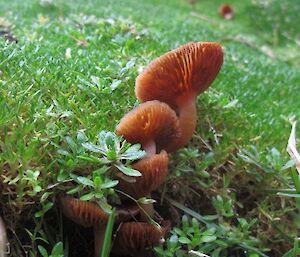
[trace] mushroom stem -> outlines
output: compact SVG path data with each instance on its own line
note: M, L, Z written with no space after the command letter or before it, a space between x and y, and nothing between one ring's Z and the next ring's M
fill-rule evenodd
M6 256L7 242L6 230L5 229L4 223L1 217L0 218L0 257L4 257Z
M140 204L141 209L140 214L140 220L143 222L147 222L151 219L149 218L153 218L155 213L155 209L154 208L153 203L148 203L150 204ZM149 195L145 197L147 198L151 198L151 194L149 194Z
M179 124L181 131L181 135L175 142L171 147L170 152L174 152L180 148L184 147L188 143L192 136L196 128L197 120L196 100L196 96L192 95L186 100L181 102L181 103L178 109L179 113Z
M105 226L101 226L101 224L96 224L94 227L94 237L95 243L94 241L95 249L95 257L101 257L102 250L106 227Z
M152 155L156 154L156 143L152 140L151 140L147 142L142 145L143 149L146 151L147 155L147 157L154 156Z

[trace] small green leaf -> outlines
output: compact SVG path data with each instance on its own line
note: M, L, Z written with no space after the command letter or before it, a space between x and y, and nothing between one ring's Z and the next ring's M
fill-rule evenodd
M206 235L208 236L203 236L201 239L202 242L208 243L216 240L218 238L214 235Z
M72 159L68 159L68 162L67 160L66 164L68 168L73 168L75 165L74 161Z
M103 197L103 192L101 191L95 193L95 198L100 199L104 198Z
M283 193L279 192L278 194L277 192L277 195L285 197L287 197L300 198L300 194L296 194L295 192L295 194L291 193Z
M88 186L93 187L94 185L93 181L85 177L79 176L78 175L77 180L78 182L86 186Z
M119 182L118 180L110 180L110 181L103 183L101 186L102 189L106 189L111 188L116 186Z
M106 135L106 131L101 131L98 135L98 142L101 148L105 148L106 146L106 141L105 143Z
M58 242L53 248L51 254L53 256L58 257L63 256L63 244L62 242Z
M157 202L155 200L150 198L145 197L141 197L143 198L138 199L138 202L142 204L151 204Z
M58 182L62 182L66 180L67 178L68 180L68 173L66 172L63 171L65 170L60 170L58 176L57 175L57 180Z
M78 186L76 187L71 189L67 191L67 194L71 195L69 194L74 194L78 192L80 189L80 187Z
M51 202L46 203L48 204L42 205L42 210L39 211L35 213L35 217L37 218L41 217L49 210L53 207L53 203Z
M105 146L107 151L111 150L114 151L118 151L118 148L119 142L116 135L114 133L110 132L106 132L105 139Z
M46 250L43 246L39 245L38 244L38 249L42 256L44 257L48 257L48 254Z
M82 146L86 149L92 152L99 153L101 153L102 152L100 148L97 146L90 143L82 143Z
M61 149L60 148L57 152L58 154L66 156L70 156L70 153L68 151Z
M123 173L128 176L132 176L136 177L138 176L142 176L142 174L138 171L131 168L126 167L122 164L115 164L116 167Z
M112 206L106 202L106 198L103 198L103 195L100 200L98 202L100 206L103 211L110 214L112 211Z
M88 141L88 139L84 132L85 131L80 130L79 132L78 130L77 136L77 140L79 143L83 143Z
M175 227L174 229L173 229L175 233L182 237L183 236L185 235L183 231L180 229Z
M117 154L115 150L108 150L105 155L106 155L107 159L111 161L116 161L117 159Z
M190 244L191 242L191 240L186 237L179 237L178 241L183 244Z
M114 80L110 86L111 90L113 91L120 85L122 81L120 80Z
M38 185L34 187L34 192L36 192L37 193L42 191L42 187Z
M145 157L146 153L145 151L139 149L142 147L138 144L135 144L130 147L121 155L121 159L131 160L135 160L140 159L144 157Z
M69 146L73 152L75 152L77 148L77 146L73 139L69 136L66 136L65 139L66 142Z
M96 176L93 180L94 186L96 188L100 188L100 187L102 183L102 178L100 176Z
M182 224L183 228L188 228L189 227L189 223L187 215L183 215L182 218Z
M208 221L212 221L218 219L219 216L217 215L204 215L206 216L202 216L204 220Z
M80 200L84 201L88 201L94 198L94 193L92 192L93 193L89 193L81 196L80 199Z
M81 155L76 157L78 158L78 159L89 162L97 164L102 164L102 165L110 163L110 161L106 159L102 158L100 158L93 156L85 156Z
M40 199L43 204L46 200L47 200L49 196L53 194L53 192L47 192L43 193L43 194Z
M172 235L169 240L169 243L171 247L175 247L177 245L178 241L178 236L176 235Z
M105 174L109 169L109 167L105 166L102 167L93 171L93 173L99 175L97 176Z
M281 169L281 170L285 170L290 168L294 166L295 166L295 161L293 160L289 160Z

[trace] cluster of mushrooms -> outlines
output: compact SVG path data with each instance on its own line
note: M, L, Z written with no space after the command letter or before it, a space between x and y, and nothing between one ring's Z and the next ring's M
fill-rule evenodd
M137 77L135 91L137 99L142 103L124 116L116 128L116 133L124 138L129 142L133 144L139 143L146 152L146 156L131 166L143 175L136 178L134 182L127 180L119 180L118 189L136 199L143 197L151 198L151 193L159 187L165 180L168 173L169 154L187 145L195 130L197 121L196 100L197 96L208 88L218 74L223 62L223 48L217 43L205 42L203 43L189 43L167 53L151 62L147 68ZM129 256L145 256L147 251L151 251L154 246L164 242L164 237L169 228L163 221L160 227L153 225L149 222L156 214L152 203L136 206L132 206L116 210L116 224L118 228L116 232L111 251L115 254ZM79 200L64 195L60 200L63 213L73 221L85 227L94 227L95 257L101 256L101 251L105 230L109 215L94 203Z

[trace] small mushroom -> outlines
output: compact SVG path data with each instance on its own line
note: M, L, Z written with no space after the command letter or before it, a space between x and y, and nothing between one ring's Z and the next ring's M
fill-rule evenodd
M122 223L116 233L116 237L112 248L112 252L122 256L127 255L137 257L144 257L148 253L156 246L160 244L164 243L165 239L164 238L169 229L169 226L161 227L157 227L153 225L147 223L139 222L128 222L126 223Z
M169 160L168 155L166 151L162 150L160 154L156 154L150 157L141 160L133 164L131 167L141 172L142 176L135 178L136 182L132 183L122 180L119 181L118 187L122 190L128 194L133 197L138 198L145 196L150 195L151 192L155 190L164 182L168 172L168 164Z
M1 217L0 218L0 257L4 257L6 256L7 242L7 238L5 226L3 221Z
M116 133L124 137L129 143L140 143L143 149L147 152L147 157L156 154L157 150L165 149L168 151L171 142L176 141L180 135L179 122L175 112L166 104L155 100L144 103L138 106L123 117L116 128Z
M157 100L164 102L171 106L178 114L180 127L182 132L176 143L169 147L169 151L175 151L187 144L195 130L197 117L195 101L197 96L208 88L218 74L223 62L223 51L221 46L217 43L209 42L203 43L189 43L179 48L167 53L151 62L148 66L137 78L135 92L138 99L142 102Z
M101 251L105 233L106 225L108 221L109 215L103 211L99 206L93 203L84 201L66 196L64 196L59 198L61 209L65 216L66 216L74 222L84 227L93 227L94 231L95 247L95 257L101 256ZM122 209L116 211L116 222L125 221L129 220L139 212L139 208L134 208L127 210Z
M137 199L143 197L147 197L151 198L151 192L155 190L165 181L168 171L168 166L169 160L167 152L163 149L160 153L147 158L145 158L133 164L132 167L141 172L142 176L136 178L134 184L124 180L119 180L118 188L124 192ZM148 204L141 204L143 211L141 211L141 221L148 221L149 217L153 217L155 212L152 203ZM144 212L148 213L146 216Z
M219 13L221 17L227 20L229 20L233 18L234 14L232 7L228 4L222 4L219 9Z

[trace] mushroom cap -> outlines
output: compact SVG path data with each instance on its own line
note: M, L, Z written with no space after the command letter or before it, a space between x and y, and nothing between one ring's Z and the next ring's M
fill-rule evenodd
M140 143L143 147L147 142L154 141L159 148L168 150L168 146L180 136L179 122L175 112L166 104L156 100L141 104L131 111L124 116L119 123L116 128L116 133L124 137L128 142L133 143Z
M152 248L164 242L164 237L166 233L166 229L162 227L159 228L153 225L147 223L139 222L128 222L126 223L122 223L117 231L116 236L112 250L112 252L118 254L122 255L139 256L145 256L144 254L148 251L154 249Z
M91 227L95 225L96 224L101 224L105 225L108 221L109 215L103 211L102 210L99 206L94 203L89 202L85 201L66 196L62 197L60 197L60 205L65 216L66 216L74 222L85 227Z
M196 96L207 89L216 77L223 63L223 50L219 43L211 42L195 43L191 42L165 54L151 62L148 66L137 78L135 92L138 99L143 102L155 99L169 104L171 107L176 109L186 97Z
M84 201L74 198L67 196L63 196L59 198L60 205L65 216L66 216L74 222L85 227L91 227L95 225L103 225L107 224L109 218L109 214L105 213L97 204L90 202ZM120 208L116 210L116 222L124 221L128 221L139 213L139 208L137 205L133 205L126 208Z
M138 198L149 195L153 191L157 189L165 180L168 172L168 168L169 158L167 152L163 149L160 154L156 154L138 161L132 165L132 169L133 168L141 172L142 176L136 178L136 180L133 184L123 180L120 180L118 185L119 189L125 192L133 197Z

